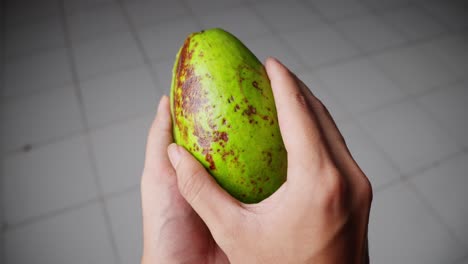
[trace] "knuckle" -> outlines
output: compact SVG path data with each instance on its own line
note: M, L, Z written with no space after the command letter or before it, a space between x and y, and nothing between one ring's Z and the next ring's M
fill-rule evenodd
M364 176L362 182L359 187L358 198L362 204L363 203L365 205L370 206L372 202L373 198L373 192L372 185L368 178Z
M291 95L291 96L296 104L300 106L301 108L306 109L308 108L308 105L307 100L304 94L303 94L299 91L296 92Z
M319 98L315 97L314 100L315 103L314 106L315 109L322 113L328 113L328 110L321 100Z
M325 173L323 182L318 194L319 198L318 197L319 206L325 211L339 211L346 207L346 199L347 187L345 181L342 176L340 172L335 168L331 168Z

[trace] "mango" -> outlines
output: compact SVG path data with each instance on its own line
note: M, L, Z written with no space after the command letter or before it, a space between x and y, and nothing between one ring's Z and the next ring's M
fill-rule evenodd
M278 189L286 180L287 162L286 152L279 129L276 109L269 79L263 65L247 47L237 38L224 30L216 28L190 34L185 40L176 57L173 69L173 75L170 95L174 142L188 150L214 178L220 186L237 199L245 203L257 203L268 197Z

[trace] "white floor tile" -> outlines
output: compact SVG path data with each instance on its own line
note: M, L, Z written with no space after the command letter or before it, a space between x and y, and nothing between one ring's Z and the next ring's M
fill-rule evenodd
M367 134L355 124L347 122L340 126L340 130L353 157L362 170L371 182L374 189L399 178L400 175L397 169L393 167L391 163L378 147L369 139Z
M145 157L145 146L149 128L154 117L153 115L148 115L137 119L103 128L92 132L91 136L98 174L100 179L103 191L106 194L123 190L130 187L138 186L139 185ZM156 100L155 105L154 109L156 109Z
M360 59L320 69L317 74L326 86L352 113L357 114L365 112L386 104L402 99L405 95L400 89L391 82L388 78L366 59Z
M5 246L5 244L4 240L5 241L4 235L2 232L0 235L0 260L2 263L6 263L6 250L4 244Z
M410 173L422 167L427 166L459 150L459 148L448 134L444 131L420 108L411 101L405 101L359 117L366 130L382 148L386 151L403 173Z
M354 0L309 0L314 6L326 19L330 21L334 21L345 18L365 14L369 12L368 8L364 5L358 1Z
M158 87L157 88L162 91L164 95L169 95L172 83L172 72L174 64L175 63L173 59L168 59L166 60L159 60L155 62L153 66L158 83Z
M358 54L358 50L354 47L338 33L330 27L318 27L306 31L283 34L281 36L296 52L300 56L302 57L305 63L312 67L316 67L323 64L336 62L336 61L354 56Z
M429 54L421 48L417 46L407 47L401 49L389 51L372 57L372 58L383 71L391 78L399 84L401 88L410 93L417 94L447 83L456 79L456 75L445 66L441 61L431 54Z
M53 16L58 17L60 14L60 5L58 0L45 0L41 1L21 0L15 0L13 1L5 1L5 8L6 24L9 25L17 24L28 23L35 21L35 20Z
M112 230L116 241L117 247L122 263L137 263L141 260L143 235L142 237L142 223L141 200L139 191L135 191L121 196L112 198L107 201L107 205L111 221Z
M148 70L144 68L135 68L129 70L107 74L95 79L92 79L82 83L82 91L85 111L90 128L106 125L115 121L123 120L143 114L154 112L161 92L155 88Z
M126 22L120 9L117 4L109 3L111 4L102 5L73 14L67 17L71 38L72 42L76 44L77 42L92 38L101 37L105 35L129 30Z
M335 27L364 52L372 52L399 45L405 42L405 40L401 34L390 26L382 22L377 16L370 15L359 17L341 21L335 24Z
M125 6L127 9L133 22L137 27L154 24L167 20L173 20L174 18L187 16L188 10L181 1L177 0L165 1L139 0L136 1L126 1Z
M422 5L426 8L429 13L434 16L443 23L448 26L452 29L457 30L465 28L468 26L468 21L466 18L466 2L462 1L421 1Z
M191 33L201 30L196 24L194 20L190 17L184 17L176 20L168 21L152 26L142 28L139 32L145 51L151 59L174 59L178 51L184 42L185 38Z
M342 104L341 104L331 95L329 90L317 76L316 74L307 73L303 73L298 75L298 76L308 87L311 91L326 107L330 113L334 120L339 125L341 121L343 121L349 118L349 110L345 109Z
M35 216L41 216L50 212L68 207L96 197L97 191L85 142L82 137L75 137L68 140L55 143L26 152L4 158L3 162L3 172L4 180L3 189L5 212L8 223L13 224Z
M272 35L267 35L250 40L242 41L256 56L263 64L267 57L271 56L277 58L284 64L293 72L299 72L305 69L304 67L284 45L278 38Z
M439 23L419 8L413 7L409 7L401 9L393 10L382 15L382 18L389 24L393 26L400 32L404 35L406 40L416 40L424 38L433 36L441 33L445 31L445 28Z
M371 211L369 230L369 241L370 259L372 263L387 264L399 263L428 264L450 263L459 258L464 254L464 250L448 233L427 210L417 197L404 185L398 184L374 195L374 199Z
M361 0L363 3L375 11L380 12L388 10L397 9L403 7L405 7L412 4L413 0Z
M423 196L437 212L446 224L447 223L454 233L464 244L468 250L468 231L466 228L466 219L468 219L468 205L466 202L466 186L468 186L468 154L455 157L415 177L411 178L411 181L417 189L421 192Z
M441 60L447 68L449 68L458 78L462 78L466 79L468 75L468 39L461 34L455 34L451 35L447 35L443 37L435 39L420 45L421 49L434 56Z
M221 28L233 34L242 41L246 39L270 33L270 31L266 25L262 21L252 10L246 7L241 7L237 8L234 8L213 14L200 17L201 22L205 28Z
M465 258L461 261L460 262L456 262L456 264L468 264L468 257Z
M193 13L201 17L210 14L219 13L240 6L244 4L245 0L188 0L187 3L189 7Z
M71 83L72 79L69 62L66 52L66 50L61 48L61 49L52 50L39 53L30 56L8 60L5 66L5 86L3 92L3 96L12 96L25 95L32 92L45 89L61 87L62 86Z
M42 221L10 231L6 235L6 243L7 264L18 264L35 263L39 264L56 263L81 264L84 263L117 263L113 254L102 211L96 204L64 213Z
M323 25L320 15L315 12L305 4L297 1L276 1L272 2L268 1L255 4L255 8L260 15L266 20L266 22L278 32L283 32L296 31L304 28L308 28Z
M426 109L443 125L446 130L451 132L461 144L468 146L468 139L466 135L468 135L468 124L467 120L468 106L466 102L468 101L468 82L440 89L418 98L418 100L422 105Z
M64 36L60 19L57 17L51 17L26 24L24 24L13 26L8 26L6 29L6 48L5 53L6 57L12 57L22 55L30 55L37 51L40 51L46 49L60 48L65 46Z
M28 144L35 144L58 138L81 131L83 127L81 120L78 103L72 87L68 86L66 87L45 92L40 94L5 103L2 110L2 152L20 148Z
M78 0L80 1L74 0L64 0L64 3L63 3L66 14L71 14L86 10L86 9L95 8L103 4L108 4L116 1L114 0Z
M79 43L74 49L76 65L79 77L82 81L99 74L107 73L122 69L143 65L143 58L132 36L129 32L122 32L117 34L109 35L103 38Z

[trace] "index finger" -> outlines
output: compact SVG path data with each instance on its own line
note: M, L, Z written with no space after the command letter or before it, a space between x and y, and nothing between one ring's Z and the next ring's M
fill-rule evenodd
M313 170L320 167L328 157L328 153L324 144L324 138L316 117L307 99L296 80L289 70L275 59L269 58L266 62L266 69L270 79L278 115L278 120L282 137L288 154L288 169ZM288 174L288 181L290 177L301 173Z

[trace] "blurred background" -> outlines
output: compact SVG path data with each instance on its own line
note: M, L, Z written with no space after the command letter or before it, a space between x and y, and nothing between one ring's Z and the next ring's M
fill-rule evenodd
M142 244L139 187L147 131L160 96L169 92L172 66L177 51L188 33L211 27L222 27L238 36L263 61L267 55L276 56L292 69L329 108L355 157L373 183L374 198L369 230L371 263L435 263L468 264L468 14L466 1L380 0L174 0L168 1L146 0L7 0L1 6L1 183L1 244L0 263L12 264L29 263L139 263Z

